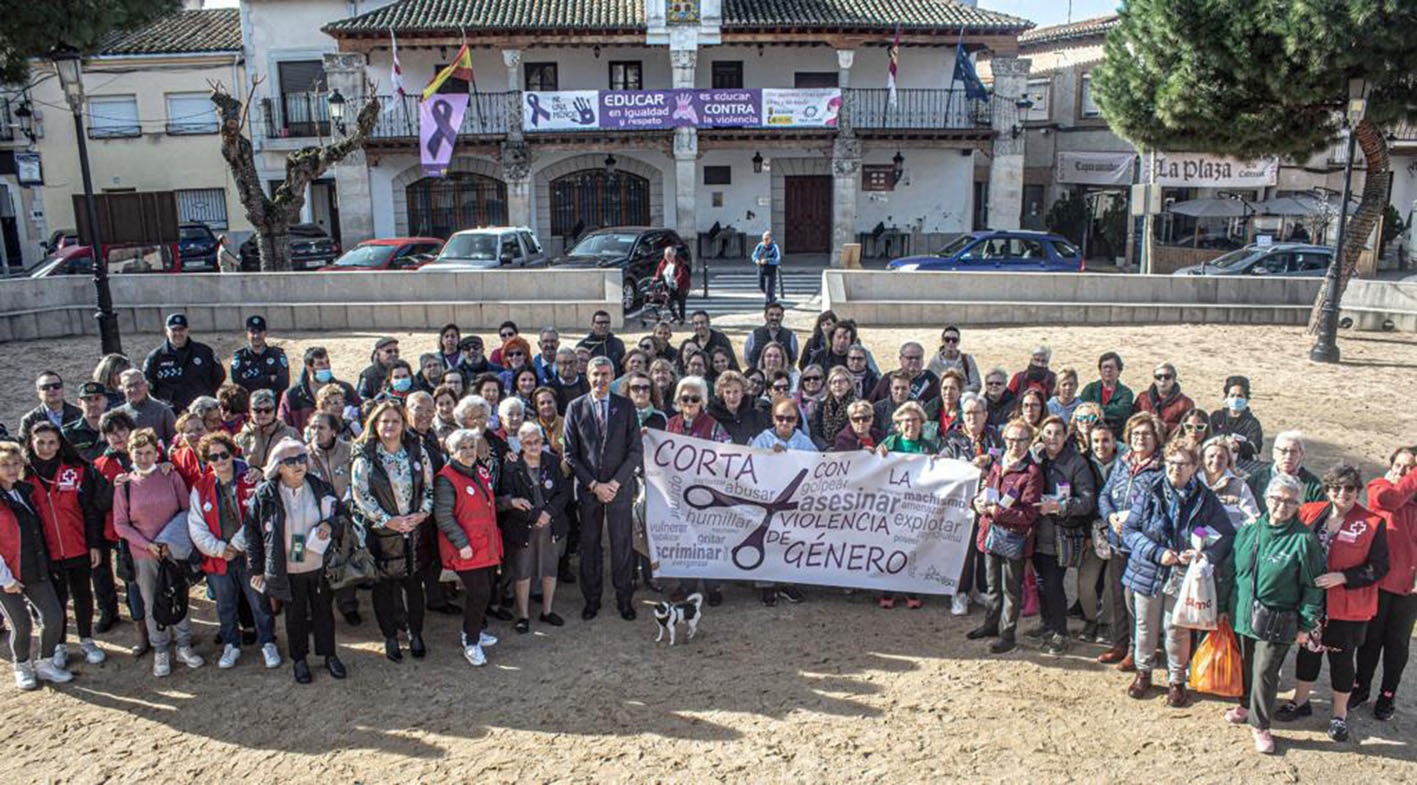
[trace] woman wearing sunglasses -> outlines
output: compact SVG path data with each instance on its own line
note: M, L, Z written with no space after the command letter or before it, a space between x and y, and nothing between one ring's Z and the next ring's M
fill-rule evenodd
M1075 447L1080 454L1086 455L1090 450L1092 441L1090 432L1103 420L1103 412L1101 406L1095 403L1081 402L1073 410L1072 415L1068 418L1070 435Z
M1162 436L1163 440L1168 440L1180 430L1182 419L1186 414L1196 408L1193 401L1182 392L1178 373L1174 365L1165 361L1155 367L1153 373L1154 383L1136 398L1136 411L1156 414L1165 424L1167 430Z
M677 413L669 419L665 429L668 433L685 435L720 443L728 443L732 440L727 430L712 416L706 410L708 395L708 383L700 376L686 376L677 382L674 400L677 406ZM704 580L703 584L710 604L716 606L722 602L721 589L717 581ZM671 600L683 601L694 587L695 581L684 578L672 593Z
M849 452L859 450L875 450L887 436L884 432L875 426L875 408L867 401L855 401L848 407L849 427L838 434L831 452Z
M797 391L794 395L797 401L804 422L810 422L816 409L825 396L826 392L825 381L825 372L820 365L810 364L802 371L798 381Z
M917 401L907 401L896 408L892 416L894 428L893 432L880 441L876 448L877 454L883 457L889 453L918 454L934 455L940 451L935 441L925 437L923 432L926 416L924 409ZM878 599L879 608L890 609L895 605L896 595L890 592L883 592ZM923 599L915 594L907 594L906 598L907 608L917 609L923 606Z
M287 437L299 440L300 436L292 427L276 417L276 399L274 394L268 390L258 390L250 394L250 418L235 439L240 448L240 454L254 466L260 467L266 464L270 447Z
M1182 416L1179 429L1175 433L1174 439L1183 439L1194 449L1199 449L1210 435L1210 424L1208 415L1201 409L1193 409Z
M1278 709L1274 719L1287 723L1314 713L1308 700L1326 655L1328 661L1333 695L1327 735L1336 742L1348 741L1349 733L1346 721L1349 695L1354 683L1356 650L1365 639L1367 623L1376 615L1378 606L1378 582L1388 573L1389 565L1386 521L1357 503L1362 485L1358 470L1350 464L1338 464L1322 477L1328 501L1307 503L1300 508L1299 517L1316 535L1328 569L1314 583L1325 592L1324 616L1298 649L1295 665L1296 687L1293 698Z

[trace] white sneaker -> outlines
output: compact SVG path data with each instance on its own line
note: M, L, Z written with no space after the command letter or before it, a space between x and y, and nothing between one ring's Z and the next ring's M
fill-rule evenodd
M984 593L974 589L969 595L971 602L978 605L987 605L987 597Z
M16 685L19 689L29 691L38 689L39 685L37 681L33 664L28 661L14 664L14 670Z
M153 675L160 678L169 676L171 672L171 653L164 648L163 650L154 650Z
M80 647L88 664L99 664L105 661L107 656L105 652L97 646L96 642L91 638L86 638L81 640Z
M218 667L221 669L229 669L234 667L240 658L241 654L241 650L237 647L227 643L218 661Z
M282 663L282 658L278 649L274 643L267 643L262 646L262 654L264 659L265 667L270 668L278 668Z
M483 666L486 662L486 657L480 645L472 645L464 648L464 656L471 665L476 666Z
M496 645L498 642L498 638L485 632L487 631L482 631L479 638L478 645L482 647L488 647Z
M964 616L968 614L970 605L968 593L960 592L953 595L951 606L951 614L955 616Z
M56 667L52 660L40 660L35 665L35 674L38 679L56 684L69 682L73 680L73 675L67 669Z
M68 652L66 644L61 643L56 646L50 661L55 667L61 670L67 668L68 660Z
M179 646L177 649L177 658L190 668L194 669L202 667L205 663L204 658L199 655L189 646Z

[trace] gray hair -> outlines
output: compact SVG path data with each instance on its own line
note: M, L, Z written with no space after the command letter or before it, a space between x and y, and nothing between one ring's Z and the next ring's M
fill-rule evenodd
M699 393L701 397L706 399L708 396L708 389L707 384L704 378L699 376L685 376L679 380L676 386L674 396L676 401L687 391L691 390Z
M469 417L479 414L485 418L489 417L491 413L491 406L486 399L476 395L467 395L454 407L454 421L460 424L464 423Z
M1276 435L1273 442L1273 446L1276 447L1282 442L1287 442L1296 445L1302 453L1305 449L1305 436L1302 431L1295 429L1282 431Z
M563 357L567 357L573 360L576 360L576 353L574 348L567 346L562 346L558 348L555 356L558 360Z
M587 370L602 366L610 369L613 376L614 372L614 364L608 357L602 356L595 356L590 359L588 363Z
M500 419L507 419L510 413L514 411L521 415L525 416L525 406L519 397L511 396L500 401L498 406L499 416Z
M540 436L545 437L543 429L537 422L531 421L526 421L520 427L517 432L517 438L523 440L531 436Z
M119 376L119 382L123 385L127 385L129 379L136 377L144 379L147 379L141 370L134 368L129 368L121 373Z
M465 442L471 441L475 444L482 436L481 431L474 429L460 428L455 430L447 436L444 442L446 449L450 455L455 454Z
M1048 346L1040 344L1033 347L1030 356L1041 355L1047 360L1051 360L1051 350Z
M965 392L961 394L958 404L961 414L969 404L974 403L984 407L986 412L988 408L988 401L981 395L974 392Z
M545 327L540 332L540 338L549 335L555 338L559 339L559 333L555 327Z
M209 396L200 396L192 400L188 407L187 411L198 416L202 416L207 412L220 409L220 403L216 398Z
M259 389L252 392L249 397L249 405L254 408L259 403L270 403L273 407L276 403L275 393L268 389Z
M1163 370L1168 371L1172 374L1176 381L1179 381L1179 374L1173 364L1169 362L1163 362L1154 366L1153 373L1154 374Z
M987 372L984 378L986 379L997 376L1001 377L1007 382L1009 375L1006 369L1000 366L996 366Z
M1266 487L1264 496L1269 496L1281 491L1293 495L1296 501L1302 502L1304 495L1304 487L1298 478L1280 473L1275 473Z
M419 390L408 395L405 400L405 408L411 408L415 403L424 402L431 405L435 403L431 394L423 390Z
M906 350L913 349L921 350L922 354L924 350L922 345L917 342L911 341L902 344L900 348L900 354L904 354Z

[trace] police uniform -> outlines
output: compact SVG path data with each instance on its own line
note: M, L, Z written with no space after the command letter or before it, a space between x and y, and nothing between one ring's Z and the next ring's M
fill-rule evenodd
M237 350L232 358L230 379L250 392L263 389L272 391L279 397L290 385L290 379L288 358L283 349L267 345L263 352L257 354L248 345ZM253 316L245 320L248 332L252 330L266 331L266 323L263 317Z
M213 396L226 378L226 373L209 346L189 339L188 343L180 349L174 348L167 339L146 357L142 369L151 386L151 395L170 404L175 411L184 411L194 398L202 396ZM187 318L182 314L171 314L167 320L167 327L188 327Z

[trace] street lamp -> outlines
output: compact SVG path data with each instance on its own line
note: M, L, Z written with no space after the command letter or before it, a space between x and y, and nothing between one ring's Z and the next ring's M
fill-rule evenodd
M1351 193L1351 182L1354 158L1356 154L1356 127L1362 120L1366 110L1367 85L1364 79L1350 79L1348 85L1349 100L1346 107L1345 124L1348 134L1342 196L1338 213L1338 225L1335 251L1327 271L1318 334L1309 356L1312 361L1326 363L1339 363L1340 351L1336 343L1336 334L1338 326L1339 302L1338 289L1346 231L1348 206Z
M33 120L33 111L28 100L24 100L15 111L15 115L19 123L20 129L23 134L29 141L32 144L37 141L37 136L34 129Z
M608 154L604 161L604 168L607 175L613 175L617 166L617 160L612 154Z
M330 117L339 135L344 136L346 129L345 123L346 105L346 100L342 94L336 88L330 95L327 100Z
M753 172L756 173L761 173L763 170L764 159L760 152L755 152L755 154L751 160Z
M83 121L84 91L82 80L82 56L76 49L65 47L53 51L50 56L57 72L67 101L73 114L89 232L90 252L93 258L94 280L97 302L95 317L98 323L103 354L122 354L121 339L109 287L107 264L100 235Z
M904 156L898 151L892 158L892 184L898 184L903 176Z

